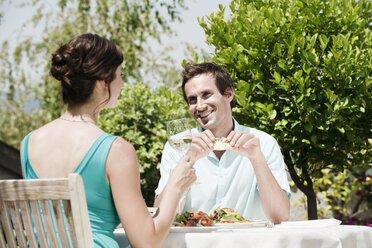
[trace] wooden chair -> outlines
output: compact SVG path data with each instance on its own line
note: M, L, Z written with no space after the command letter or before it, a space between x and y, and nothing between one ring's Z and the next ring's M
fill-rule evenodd
M70 247L70 241L74 247L94 247L93 242L83 182L79 174L70 174L69 178L39 179L0 180L0 223L1 227L0 234L0 247L6 247L11 248L22 247Z

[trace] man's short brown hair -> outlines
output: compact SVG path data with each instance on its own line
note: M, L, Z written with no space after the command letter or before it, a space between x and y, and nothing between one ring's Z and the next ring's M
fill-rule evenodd
M230 88L233 89L233 82L231 77L229 73L225 70L216 64L211 62L199 63L192 63L187 63L183 72L182 73L182 90L184 98L188 103L187 98L185 91L185 85L188 81L196 76L203 74L210 74L214 77L216 86L221 94L225 96L226 89Z

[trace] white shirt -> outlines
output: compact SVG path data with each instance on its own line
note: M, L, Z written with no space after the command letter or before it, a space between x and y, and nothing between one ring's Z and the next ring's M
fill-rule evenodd
M220 160L216 156L212 150L208 156L200 159L195 163L194 167L196 170L197 182L192 185L187 195L184 211L202 211L209 214L218 207L222 208L226 207L234 209L240 212L244 218L252 220L267 219L263 211L261 204L257 181L253 168L249 159L232 151L225 151ZM287 192L288 197L290 197L290 190L285 168L285 164L278 144L273 137L262 131L240 125L234 119L234 130L252 133L259 138L261 148L267 163L273 175L282 189ZM155 192L158 196L164 188L168 180L170 172L177 164L183 154L172 148L168 142L164 146L160 170L161 178ZM202 127L192 129L192 133L198 133L202 132Z

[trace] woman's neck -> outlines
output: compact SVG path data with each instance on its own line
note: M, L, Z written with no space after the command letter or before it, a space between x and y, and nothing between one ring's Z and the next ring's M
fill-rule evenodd
M85 108L84 106L81 106L77 107L68 107L66 111L66 112L61 115L60 119L65 120L72 121L76 121L89 122L95 124L97 124L98 116L99 112L95 113L91 108Z

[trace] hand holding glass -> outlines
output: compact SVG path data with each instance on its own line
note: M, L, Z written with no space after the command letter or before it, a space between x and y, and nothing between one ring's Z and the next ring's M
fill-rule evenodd
M167 124L167 135L169 144L175 149L179 151L185 156L186 152L190 146L192 141L192 136L188 121L186 118L181 118L183 119L179 119L168 121ZM186 199L187 191L181 198L178 205L177 213L181 213L184 207Z
M168 141L171 146L175 149L179 151L184 155L185 155L191 144L192 140L192 135L191 130L189 126L188 120L186 118L182 118L180 119L172 120L167 122L167 131ZM194 185L199 184L201 183L197 180L194 184Z

